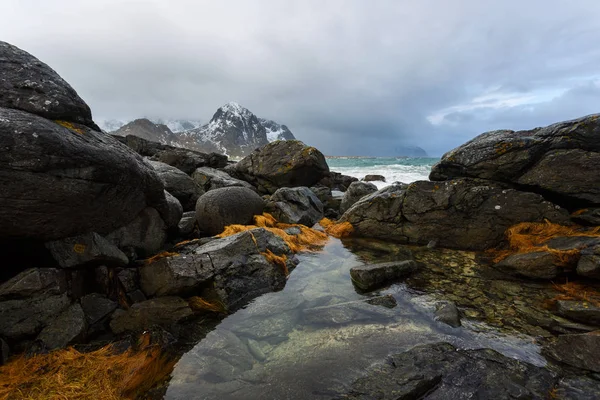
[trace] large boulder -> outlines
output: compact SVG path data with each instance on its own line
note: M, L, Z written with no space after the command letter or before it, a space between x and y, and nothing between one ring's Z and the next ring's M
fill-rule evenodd
M163 246L166 240L166 231L167 227L160 215L155 209L150 207L141 211L133 221L126 225L112 232L105 237L128 255L134 253L139 257L147 257L155 254L159 252Z
M53 69L30 54L8 43L0 41L0 107L21 110L52 120L62 120L82 124L97 131L101 129L93 122L90 108L78 95L75 90L56 73Z
M306 187L297 187L293 188L280 188L272 195L266 209L269 212L280 222L291 224L302 224L311 227L323 218L324 207L322 203L312 190Z
M262 214L264 207L264 201L256 192L244 187L229 187L212 190L206 193L199 198L196 205L196 217L200 230L211 235L215 235L221 233L227 225L236 224L247 225L252 223L254 215L258 215Z
M265 256L270 252L278 256L284 256L289 253L289 248L280 238L262 227L213 241L198 247L190 253L163 258L140 268L141 286L147 296L159 296L176 295L181 296L204 295L217 298L230 311L239 308L255 297L265 293L282 289L286 281L285 269L293 268L292 261L284 258L286 266L276 264Z
M189 175L177 168L162 162L149 160L149 163L157 172L165 187L168 192L180 201L184 211L190 211L194 209L197 199L205 192L194 181Z
M255 190L251 184L245 181L231 177L230 175L223 171L208 167L203 167L196 169L192 175L193 181L205 191L226 187L246 187L250 189Z
M183 216L183 208L179 200L168 192L165 191L165 201L164 205L160 207L159 214L165 225L167 229L172 230L170 229L176 230L180 221Z
M488 132L445 154L439 163L434 166L430 175L431 180L446 180L459 177L474 177L510 183L524 188L551 196L569 208L581 204L600 204L600 180L596 172L600 166L600 115L597 114L540 128L517 132L506 130Z
M129 222L149 204L158 204L164 201L163 185L156 173L141 157L107 135L73 123L63 125L22 111L0 108L0 144L3 150L0 154L0 186L2 193L0 200L0 237L29 237L46 241L69 237L88 232L107 233Z
M344 194L340 207L340 212L343 213L347 210L354 204L362 198L377 191L378 189L374 184L360 181L356 181L351 183Z
M379 238L410 244L426 244L435 240L440 247L479 250L495 247L503 241L505 232L508 227L521 222L541 222L547 219L552 222L562 224L570 224L569 215L565 210L543 199L540 195L507 188L500 184L488 181L469 179L457 179L452 181L440 182L420 181L412 183L404 190L405 185L392 185L362 199L356 203L340 218L340 222L351 222L356 236Z
M275 141L255 151L237 163L227 167L226 171L235 177L246 181L257 187L260 192L272 194L279 188L283 187L312 186L325 177L329 175L329 169L324 156L320 151L297 140L289 141Z

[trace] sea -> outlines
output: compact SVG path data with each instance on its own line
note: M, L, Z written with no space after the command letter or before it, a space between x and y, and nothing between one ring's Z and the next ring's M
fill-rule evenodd
M330 170L358 178L359 180L363 179L365 175L372 174L382 175L386 178L386 182L377 181L373 182L379 189L389 185L394 182L398 182L409 183L420 180L427 180L432 167L436 163L440 160L439 158L419 157L364 157L342 156L333 156L331 157L326 157Z

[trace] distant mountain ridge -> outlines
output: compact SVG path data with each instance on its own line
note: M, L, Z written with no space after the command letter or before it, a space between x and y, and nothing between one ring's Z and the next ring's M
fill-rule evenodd
M106 121L101 127L119 128L108 132L122 136L133 135L164 144L206 152L215 152L231 156L242 157L248 155L256 148L261 147L275 140L295 140L294 136L287 126L279 124L275 121L259 118L247 109L234 102L230 102L219 108L208 123L198 127L196 121L174 120L156 120L152 121L146 118L138 119L120 126L117 120Z

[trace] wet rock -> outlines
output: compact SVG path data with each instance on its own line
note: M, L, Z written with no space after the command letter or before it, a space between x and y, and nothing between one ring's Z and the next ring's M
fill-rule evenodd
M411 260L402 261L374 264L359 266L350 269L350 275L354 284L362 290L370 291L390 283L393 283L417 270L417 265L415 261Z
M10 349L7 343L1 337L0 340L0 366L1 366L8 362L8 360L10 356Z
M86 234L68 238L46 243L47 248L59 265L63 268L69 268L104 265L118 267L127 265L129 261L126 255L115 246L97 233L92 232Z
M554 392L556 398L564 400L595 400L600 398L600 380L585 376L577 376L573 377L569 377L560 379Z
M117 277L123 288L126 292L130 292L135 290L139 288L139 274L138 269L134 268L127 268L118 272Z
M405 190L403 185L392 185L362 199L356 203L340 218L340 222L350 222L354 229L354 235L395 241L401 243L424 245L435 239L440 247L476 250L486 249L497 246L504 240L504 234L507 228L517 223L528 221L541 223L545 218L554 223L567 224L571 223L566 211L547 201L537 194L509 189L493 182L468 179L457 179L452 181L440 182L420 181L410 184Z
M70 305L70 301L66 294L52 296L43 296L19 300L11 300L0 302L0 335L8 339L16 340L39 333L46 324L53 320L64 310Z
M126 332L138 332L146 330L155 325L160 326L168 330L177 323L193 315L193 313L187 302L178 297L161 297L134 304L127 310L117 310L113 315L110 325L112 331L116 334L120 334Z
M88 324L91 325L95 324L111 314L118 307L117 303L107 298L103 295L95 293L92 293L81 298L81 306Z
M579 210L572 214L572 220L577 223L582 225L591 226L600 226L600 208L587 208Z
M294 188L280 188L272 195L269 204L267 202L266 211L271 213L279 222L293 224L302 224L311 227L323 218L323 205L314 193L307 187L296 187Z
M460 327L462 325L461 322L460 313L455 303L451 302L441 302L436 305L436 310L434 314L436 320L444 323L454 328Z
M78 95L75 90L56 73L53 69L30 54L8 43L0 41L0 91L2 95L0 102L0 107L22 110L52 120L61 120L73 122L85 125L94 130L101 131L93 121L90 108Z
M369 174L362 179L362 180L366 182L378 181L382 182L386 182L386 180L384 176L383 175Z
M487 399L511 399L518 398L545 399L553 387L555 378L548 370L506 357L490 349L468 350L459 350L447 343L434 344L417 346L405 352L391 356L384 364L373 367L365 377L360 378L353 383L349 392L344 394L337 399L413 399L427 398L444 399L470 398Z
M173 196L169 192L165 191L165 204L160 208L159 213L165 224L165 228L170 230L178 226L178 224L182 217L183 213L183 209L181 204L178 199Z
M237 163L226 168L226 172L237 178L247 181L257 188L262 193L274 193L278 188L285 187L312 186L329 174L329 168L322 153L314 147L310 147L296 140L288 141L275 141L255 151Z
M163 186L155 171L138 155L109 136L80 125L64 125L21 111L0 108L0 144L3 150L0 154L0 184L3 188L3 195L0 201L0 237L39 239L43 241L50 241L91 232L106 234L129 222L142 210L149 205L157 205L164 201Z
M249 320L231 329L242 337L252 338L258 340L275 341L275 342L286 339L289 332L291 332L298 323L300 316L298 310L288 310L283 312L279 312L273 315L265 315L264 318Z
M211 235L222 233L226 225L237 224L247 225L253 223L253 216L262 214L264 207L264 201L253 191L247 188L241 187L230 187L212 190L206 193L199 198L196 206L196 219L201 230Z
M325 186L312 186L314 187L310 187L310 189L321 202L324 205L328 204L332 199L332 192L330 188Z
M263 361L267 358L266 357L260 346L258 342L252 339L248 339L247 341L248 345L248 349L253 356L259 361Z
M185 212L179 222L178 226L179 234L185 237L190 235L193 233L196 221L196 214L194 210L189 212Z
M149 160L149 163L157 172L164 185L166 190L179 200L182 206L184 211L190 211L194 209L197 200L204 192L201 188L189 175L177 168L162 162Z
M338 191L345 192L352 182L358 181L358 178L341 174L341 173L331 171L323 177L319 182L320 185L326 186L333 190Z
M343 213L347 210L354 204L362 198L373 193L377 192L377 188L374 184L363 182L358 181L356 182L352 182L344 194L342 201L340 205L340 212Z
M392 295L388 294L388 295L373 297L366 301L368 304L382 306L388 308L393 308L397 306L397 302L396 300Z
M337 304L306 309L302 311L304 323L312 325L321 325L326 326L362 323L380 323L395 317L395 312L385 307L370 304L364 301L354 301L350 302Z
M495 268L512 275L534 279L552 279L556 277L560 271L556 263L554 255L547 251L536 252L510 255L500 262L494 265Z
M556 303L556 310L557 314L569 319L591 325L600 325L600 307L585 301L578 301L558 300Z
M147 257L155 254L159 252L163 246L166 240L166 225L156 210L152 208L146 208L129 224L107 235L106 238L120 249L124 250L130 248L134 249L139 257Z
M81 306L77 303L74 303L56 318L51 320L45 328L39 334L36 341L42 344L42 349L49 350L63 348L70 344L82 340L86 330L86 322L84 313Z
M192 175L194 182L206 192L210 190L227 187L245 187L252 190L256 190L249 182L234 178L225 172L223 171L208 167L202 167L195 170Z
M33 268L24 271L0 285L0 299L20 299L43 295L58 295L64 293L67 287L65 272L59 269L47 268Z
M591 333L563 335L559 336L544 349L547 354L557 360L566 364L579 368L590 370L596 372L600 372L600 336L596 332Z
M600 189L597 178L592 172L600 165L600 147L596 140L600 127L599 115L591 115L582 118L558 123L547 127L524 131L499 130L485 133L444 155L439 163L434 166L430 175L431 180L445 180L460 177L473 177L501 181L523 186L530 190L546 193L555 197L560 197L566 202L577 202L591 204L600 204Z
M600 255L594 254L585 254L581 256L577 265L576 271L578 275L596 279L600 279Z
M227 164L227 156L216 153L212 153L206 154L182 148L169 147L158 152L152 156L152 160L154 160L162 162L177 168L187 174L190 175L198 168L205 166L215 168L224 168Z

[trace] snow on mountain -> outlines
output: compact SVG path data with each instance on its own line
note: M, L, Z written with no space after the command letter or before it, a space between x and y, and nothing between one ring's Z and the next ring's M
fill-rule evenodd
M165 125L174 133L182 132L188 130L197 128L201 126L202 122L199 120L175 119L150 118L149 118L147 118L156 124L160 124Z
M265 127L268 141L271 142L278 140L295 140L294 136L287 126L279 124L274 121L261 118L259 118L260 123Z

